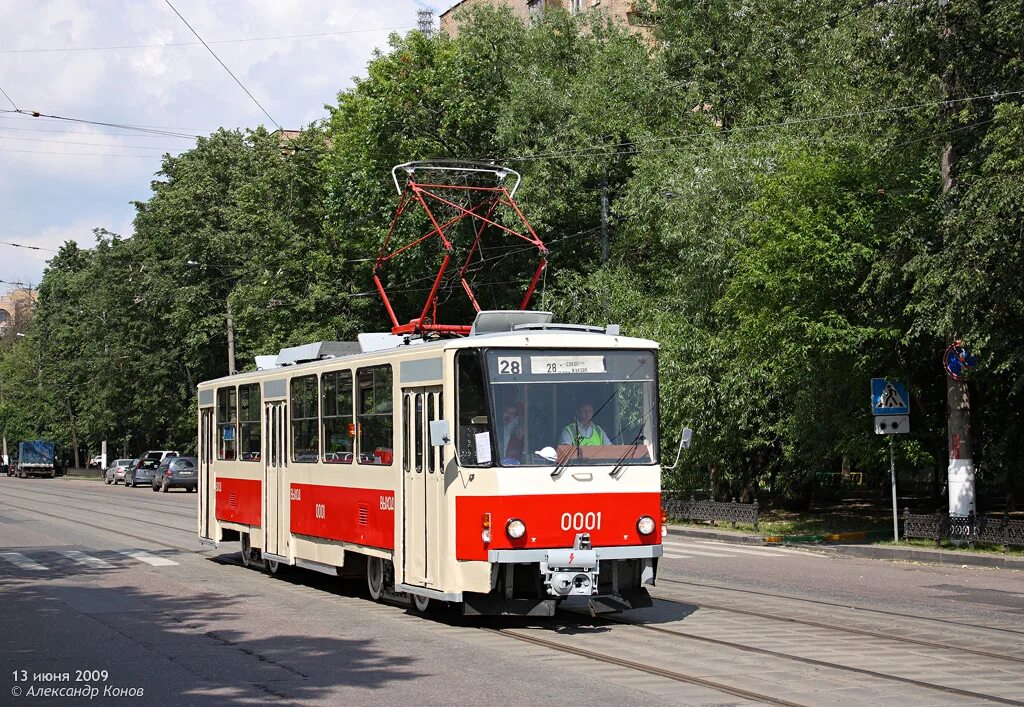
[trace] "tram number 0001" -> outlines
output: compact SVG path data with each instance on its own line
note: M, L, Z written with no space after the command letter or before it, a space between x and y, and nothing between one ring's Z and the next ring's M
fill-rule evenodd
M602 521L602 512L574 513L562 513L561 520L561 528L563 531L574 530L600 530Z
M325 504L321 504L317 503L319 504L315 504L314 511L316 519L326 519L326 509Z

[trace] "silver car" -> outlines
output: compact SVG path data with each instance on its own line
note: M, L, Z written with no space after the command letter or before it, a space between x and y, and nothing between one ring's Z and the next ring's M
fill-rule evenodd
M116 484L119 482L124 482L126 470L138 460L134 459L117 459L105 470L104 477L105 484Z

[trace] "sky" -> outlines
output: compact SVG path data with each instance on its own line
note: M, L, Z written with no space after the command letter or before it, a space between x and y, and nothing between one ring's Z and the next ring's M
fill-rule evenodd
M276 127L195 36L165 0L0 0L0 90L0 111L24 110L64 117L204 136L219 128ZM3 112L0 116L0 293L14 288L10 283L38 284L52 252L69 239L91 248L96 227L131 237L134 200L146 201L163 153L177 154L193 146L193 139ZM297 129L326 115L325 105L334 104L338 93L364 74L374 48L387 49L388 32L415 28L418 8L433 7L438 13L449 8L446 0L437 5L415 0L169 0L174 7L282 128ZM48 249L33 250L4 243Z

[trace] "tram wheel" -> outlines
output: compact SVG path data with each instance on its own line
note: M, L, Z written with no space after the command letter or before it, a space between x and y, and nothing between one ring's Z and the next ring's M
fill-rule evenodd
M276 560L271 560L264 557L264 560L268 573L272 575L278 575L281 569L280 563Z
M427 614L433 607L430 598L414 594L411 596L413 608L420 614Z
M241 556L242 565L247 568L252 567L254 559L251 543L250 536L248 533L241 533L241 545L242 549Z
M384 561L381 557L368 556L366 570L368 591L371 598L375 601L381 601L384 593L385 577Z

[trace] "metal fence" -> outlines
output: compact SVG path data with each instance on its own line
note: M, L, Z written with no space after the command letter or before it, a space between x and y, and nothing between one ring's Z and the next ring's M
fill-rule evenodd
M1004 546L1004 550L1012 546L1024 547L1024 520L1010 519L1008 515L996 516L976 515L973 511L966 516L950 515L940 510L932 514L912 514L906 507L903 514L904 538L914 538L933 539L938 546L943 539L956 543L966 543L972 546L976 543L1000 544Z
M729 522L734 529L738 523L748 523L753 525L754 529L758 531L759 517L759 506L755 498L753 504L738 503L734 497L731 502L719 502L711 500L697 500L692 496L688 499L668 496L663 498L663 506L670 517L682 520L695 521L708 521L713 525L717 522Z

